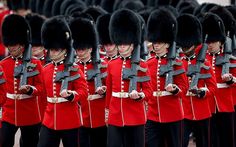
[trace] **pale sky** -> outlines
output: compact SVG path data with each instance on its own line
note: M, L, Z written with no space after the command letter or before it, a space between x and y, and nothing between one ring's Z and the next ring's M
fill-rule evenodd
M200 4L205 2L216 3L222 5L229 5L230 4L230 0L198 0L198 1Z

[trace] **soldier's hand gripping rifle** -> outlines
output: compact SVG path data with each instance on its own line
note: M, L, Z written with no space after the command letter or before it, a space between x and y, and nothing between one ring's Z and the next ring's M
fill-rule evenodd
M189 90L196 90L198 83L199 79L206 79L211 77L211 74L201 74L201 69L205 69L208 70L211 68L209 67L204 64L206 55L206 52L208 48L208 44L207 46L206 42L208 35L206 35L205 38L204 42L200 51L199 50L199 54L197 56L197 61L195 65L190 64L188 68L187 76L192 77Z
M78 68L73 67L73 65L75 58L75 52L73 48L70 48L69 53L67 55L66 60L64 66L65 66L64 71L60 72L57 73L55 80L57 82L61 81L62 82L60 92L62 92L64 90L68 90L68 86L69 82L73 81L81 77L80 76L79 74L72 75L74 76L71 75L71 71L74 72L78 71Z
M130 80L129 85L129 93L130 93L134 90L138 91L137 90L137 84L138 82L142 82L149 81L150 79L150 77L146 76L139 77L138 75L138 71L146 72L148 70L145 68L140 67L139 62L140 64L140 45L139 45L135 48L134 48L131 60L131 68L125 68L123 69L122 78L126 80Z
M167 57L168 61L167 65L161 65L160 68L160 76L162 76L166 75L165 83L165 87L170 84L173 84L173 78L176 74L177 75L181 74L185 72L184 69L174 70L174 66L176 65L177 66L181 66L182 64L181 62L177 62L175 61L176 59L176 42L174 41L171 45L171 46L168 51L168 55Z
M102 73L101 70L101 68L105 68L106 66L101 65L101 61L99 53L99 50L97 49L95 50L94 51L94 52L92 56L93 60L93 69L87 71L87 76L89 81L90 80L94 79L95 90L96 89L99 87L103 86L102 83L102 79L106 77L107 76L107 72Z
M32 48L31 44L29 44L25 46L25 49L23 55L22 64L21 64L14 69L14 77L19 78L20 78L20 83L19 87L24 86L22 85L27 85L27 80L30 76L31 77L35 76L39 74L39 71L37 70L33 70L35 69L37 65L32 63L31 64ZM29 33L28 31L28 36L30 36Z
M234 59L234 57L232 55L232 41L230 37L229 36L229 32L228 35L227 35L225 43L224 42L223 56L217 56L216 59L216 64L217 66L221 65L222 67L222 71L221 75L224 76L222 75L227 74L229 73L229 69L231 68L235 68L236 66L236 64L234 64L230 63L230 59Z

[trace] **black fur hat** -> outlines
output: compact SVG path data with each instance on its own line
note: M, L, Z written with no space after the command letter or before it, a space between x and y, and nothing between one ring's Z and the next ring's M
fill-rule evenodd
M111 17L111 19L109 25L109 30L110 38L113 43L117 45L128 44L133 44L137 45L141 43L141 35L142 31L141 24L139 18L133 11L126 9L120 9L113 13L113 14Z
M206 13L203 18L202 20L203 36L204 37L207 33L208 35L207 42L211 42L220 41L223 43L224 43L226 37L225 32L224 24L221 18L215 14L211 13Z
M45 22L42 27L41 34L42 43L44 47L44 48L49 49L70 49L71 47L72 37L70 29L68 24L67 23L65 18L60 16L55 16L57 17L53 17L45 21Z
M36 12L39 14L43 15L45 13L43 12L45 1L47 0L37 0L36 3Z
M61 15L65 15L66 14L66 10L69 9L67 8L73 5L75 6L80 5L84 10L86 7L86 5L83 1L79 0L67 0L63 1L63 2L60 7L60 13Z
M42 45L41 40L41 29L43 24L45 20L44 18L39 15L35 14L27 14L29 15L25 15L27 16L25 17L29 24L31 29L32 43L31 41L32 46L40 46Z
M221 6L217 6L213 7L210 11L210 12L214 13L220 17L222 19L225 26L225 32L227 36L228 32L232 33L230 34L235 34L236 32L236 21L233 16L225 7Z
M87 48L97 49L98 43L98 41L96 29L94 23L88 19L82 18L76 18L70 22L70 28L72 32L73 43L73 47L76 49L89 49Z
M52 11L54 0L45 0L45 2L43 10L44 15L49 18L50 17L52 17Z
M2 37L4 45L7 46L19 44L24 45L28 45L30 42L30 28L25 18L19 15L13 14L7 16L6 17L3 22L2 27Z
M166 9L158 9L154 11L153 11L150 16L148 20L147 31L148 29L148 41L151 42L162 42L171 44L175 39L176 38L177 28L177 21L175 17L171 12Z
M25 9L25 1L23 0L8 0L11 1L11 6L12 10L17 11L21 9Z
M181 47L184 47L188 48L194 45L198 45L202 43L202 27L200 21L194 16L190 14L183 14L177 18L178 26L177 38L176 40L177 44Z
M108 12L111 13L113 12L113 8L115 1L116 0L102 0L101 3L101 7Z
M38 0L30 0L29 3L29 7L31 10L31 12L36 13L36 1Z
M61 5L64 0L55 0L53 3L52 10L51 14L52 12L52 16L60 15L60 9Z
M153 10L154 9L149 7L147 8L146 8L138 12L139 14L140 15L141 15L145 22L146 25L148 20L148 19Z
M109 24L111 16L110 14L105 14L101 16L97 19L96 25L98 33L99 38L99 42L102 46L103 45L111 44L111 42L109 34Z
M99 6L92 6L90 7L89 7L83 12L90 15L90 17L91 15L94 21L95 23L98 17L107 13L104 9Z
M138 0L125 0L124 2L123 0L119 7L122 8L130 9L131 10L136 12L144 8L144 3L143 5L142 1Z

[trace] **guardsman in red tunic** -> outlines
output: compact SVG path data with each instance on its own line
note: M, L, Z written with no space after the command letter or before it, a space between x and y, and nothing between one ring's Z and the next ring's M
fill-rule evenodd
M27 20L29 24L31 29L32 43L32 54L33 58L40 60L42 64L42 66L46 65L47 61L46 60L46 51L42 45L41 40L41 30L42 26L46 19L41 16L36 14L29 14L27 15L26 16L26 20Z
M96 24L98 35L100 47L104 49L106 53L106 55L103 59L107 62L108 62L116 58L117 58L118 51L114 44L113 45L110 39L109 32L109 24L111 16L111 14L105 14L98 17Z
M83 18L75 18L70 24L70 29L71 27L73 42L74 40L73 47L75 48L78 60L77 64L78 64L85 76L86 81L88 86L86 90L88 91L88 98L80 102L80 112L82 112L83 124L79 131L80 143L80 147L87 147L106 146L107 128L105 122L105 98L106 88L105 83L106 69L107 63L100 59L98 48L98 41L96 29L93 21Z
M106 99L106 107L108 115L108 147L119 147L123 145L126 146L144 147L145 143L144 139L145 135L144 130L144 126L146 122L146 118L145 101L152 96L152 89L150 83L149 71L147 69L147 64L140 59L140 55L141 33L141 23L138 16L134 12L126 9L122 9L117 11L112 15L110 20L109 29L111 40L116 46L120 55L121 56L113 60L108 63L107 73L108 73L106 85L107 86Z
M78 130L82 123L81 118L78 107L78 102L82 101L82 100L87 98L87 94L86 83L84 75L80 69L78 65L74 65L74 51L72 47L72 36L69 27L64 17L60 16L61 17L54 17L46 21L42 27L42 41L44 48L49 50L50 60L51 58L52 62L46 65L43 71L46 88L47 96L47 105L43 121L43 125L40 131L40 137L38 147L59 147L60 141L61 139L64 146L73 147L79 147Z
M6 93L5 88L6 90L6 86L5 82L6 84L6 79L2 69L2 67L0 67L0 89L2 89L0 92L0 146L2 143L2 138L1 140L2 136L1 128L2 126L1 122L2 120L2 107L6 100L6 96L5 98Z
M147 25L148 39L149 42L152 42L153 46L153 50L156 54L155 57L150 58L147 62L151 77L151 82L153 90L152 97L149 98L148 103L148 120L146 126L146 147L161 146L166 145L170 147L181 147L182 143L181 144L182 134L181 129L181 125L184 115L182 105L182 100L183 96L186 92L188 86L187 79L184 68L181 61L175 58L176 54L175 41L177 30L177 21L175 17L171 12L166 9L159 9L152 12Z
M31 35L32 39L31 43L32 47L32 58L37 59L35 60L40 60L42 66L46 65L45 50L42 45L41 40L41 29L43 24L45 20L40 16L36 14L29 14L25 17L27 21L28 22L31 29ZM45 110L46 109L47 101L46 91L44 91L39 97L40 109L41 116L43 119ZM44 88L43 88L44 90L46 89Z
M1 61L0 64L2 66L6 79L6 101L3 106L2 123L2 135L3 133L2 142L2 147L12 147L14 143L15 134L17 131L19 127L21 131L21 146L30 146L34 147L37 146L38 138L39 137L38 130L40 126L41 120L38 97L41 93L43 88L42 71L42 67L39 61L32 59L30 54L31 50L30 39L30 29L28 24L26 20L22 17L18 15L13 14L7 16L4 21L2 27L2 33L3 41L4 45L8 48L10 55Z
M221 18L223 22L218 21L217 23L210 25L203 26L204 34L213 33L214 37L219 34L221 34L222 38L216 38L208 41L208 50L209 54L207 54L207 60L209 61L213 68L216 78L217 85L217 89L216 94L214 98L213 105L214 114L212 118L212 134L214 138L212 140L212 145L215 146L217 145L222 146L234 146L234 131L233 126L234 122L233 115L234 111L234 107L232 93L232 86L235 80L233 76L235 73L235 68L230 68L232 60L230 58L231 51L232 51L228 36L230 32L231 28L235 28L236 23L231 13L225 8L221 6L217 6L210 10L213 13L217 15ZM212 28L217 26L217 24L220 29L217 30ZM224 64L228 62L228 65Z
M210 129L209 131L211 112L209 102L210 99L215 96L216 88L216 82L214 73L212 68L209 62L205 60L207 48L207 43L202 44L202 27L200 22L195 16L191 15L183 15L178 18L178 26L179 26L177 39L177 43L182 49L184 54L185 54L182 58L183 63L186 71L187 71L188 81L190 86L188 91L187 91L186 95L183 99L184 117L185 118L184 123L184 147L187 147L189 143L189 137L192 131L196 139L196 147L209 147L210 143ZM208 39L213 36L208 35ZM191 33L189 36L189 31Z

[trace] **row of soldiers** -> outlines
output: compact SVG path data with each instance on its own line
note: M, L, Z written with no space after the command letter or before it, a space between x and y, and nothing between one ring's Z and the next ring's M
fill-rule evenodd
M192 132L196 138L196 146L213 147L223 146L234 147L235 143L234 107L236 103L235 90L236 60L234 53L236 46L235 28L236 22L234 16L236 8L232 6L224 7L213 4L205 4L194 9L195 17L189 9L182 9L180 16L171 5L150 9L149 15L142 15L132 8L120 4L121 8L111 13L99 12L95 13L81 12L78 7L72 16L54 16L48 19L37 14L29 14L24 17L17 14L10 14L5 17L2 24L2 40L10 55L0 62L1 71L0 78L0 105L2 109L2 118L1 139L3 147L12 147L14 143L14 137L17 130L21 129L20 146L25 147L43 147L52 146L58 147L61 139L65 147L75 147L79 146L86 147L93 146L124 147L162 146L179 147L188 147L189 137ZM64 9L76 4L71 1ZM186 1L189 5L196 2ZM142 1L135 0L135 4Z

